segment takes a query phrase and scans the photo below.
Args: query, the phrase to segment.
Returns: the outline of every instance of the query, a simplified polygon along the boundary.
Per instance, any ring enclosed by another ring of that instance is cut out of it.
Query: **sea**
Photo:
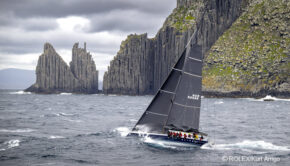
[[[0,166],[41,166],[52,165],[67,166],[116,165],[120,166],[135,165],[159,166],[178,165],[256,165],[290,165],[290,100],[274,98],[274,101],[265,101],[261,99],[245,98],[202,98],[202,103],[200,119],[200,129],[209,135],[209,143],[199,147],[190,147],[185,145],[159,141],[144,137],[127,137],[127,135],[140,117],[154,96],[126,96],[97,94],[93,95],[86,95],[65,93],[52,95],[43,95],[14,90],[0,90]]]

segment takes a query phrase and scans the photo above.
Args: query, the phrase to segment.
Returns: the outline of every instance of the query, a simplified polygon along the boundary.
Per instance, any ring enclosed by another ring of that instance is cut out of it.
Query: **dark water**
[[[140,139],[125,137],[139,118],[150,101],[152,96],[135,97],[123,96],[83,95],[72,95],[68,94],[58,95],[41,95],[17,93],[8,91],[0,91],[0,165],[275,165],[290,165],[290,101],[282,100],[267,102],[251,99],[202,99],[201,124],[202,130],[210,135],[211,142],[215,142],[215,145],[206,145],[200,148],[188,148],[145,138]]]

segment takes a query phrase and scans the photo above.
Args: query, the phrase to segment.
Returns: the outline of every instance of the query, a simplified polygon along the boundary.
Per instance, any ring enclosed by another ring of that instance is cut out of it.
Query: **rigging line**
[[[199,108],[201,107],[191,106],[185,105],[178,103],[174,102],[173,104],[175,104],[183,107],[192,108]]]
[[[197,35],[198,28],[196,28],[193,34],[192,36],[191,34],[190,40],[189,38],[187,45],[186,43],[185,50],[191,42],[191,41],[193,38],[194,37]],[[197,26],[196,25],[196,27],[197,27]]]
[[[214,106],[214,115],[216,118],[215,109],[215,102],[213,106]],[[214,143],[215,141],[215,129],[213,130],[214,134]]]
[[[149,111],[145,111],[148,113],[157,115],[162,116],[167,116],[169,115],[157,113]]]
[[[202,17],[201,15],[200,20],[196,21],[196,27],[195,31],[191,37],[190,37],[189,41],[186,45],[185,48],[189,47],[187,46],[192,42],[190,42],[193,38],[194,37],[198,36],[197,35],[197,31],[198,33],[199,28],[201,28],[202,24],[201,23],[204,17],[205,13],[205,10],[202,14]],[[201,24],[198,24],[199,23]]]
[[[173,67],[172,70],[174,70],[182,72],[182,70],[178,69]]]
[[[202,78],[202,76],[197,75],[189,73],[190,72],[182,72],[185,74],[196,77]]]
[[[161,92],[170,93],[171,94],[175,94],[175,92],[168,91],[160,89]]]
[[[189,59],[197,61],[202,62],[202,60],[196,58],[188,57]]]

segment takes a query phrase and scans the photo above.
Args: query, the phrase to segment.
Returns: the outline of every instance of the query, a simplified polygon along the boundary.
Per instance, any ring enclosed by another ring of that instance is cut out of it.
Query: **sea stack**
[[[95,64],[90,53],[86,52],[86,48],[78,48],[78,43],[75,44],[72,51],[72,58],[71,67],[67,65],[60,55],[56,52],[51,44],[45,42],[43,54],[39,57],[38,62],[36,69],[36,83],[26,89],[26,91],[38,93],[59,93],[63,92],[72,93],[98,93],[98,72],[96,68]]]
[[[90,93],[96,93],[98,88],[98,72],[96,69],[95,62],[94,62],[90,53],[86,51],[86,43],[84,43],[84,48],[80,48],[78,47],[78,43],[75,43],[72,50],[72,60],[70,63],[71,72],[72,72],[74,76],[78,79],[81,85],[81,92]]]

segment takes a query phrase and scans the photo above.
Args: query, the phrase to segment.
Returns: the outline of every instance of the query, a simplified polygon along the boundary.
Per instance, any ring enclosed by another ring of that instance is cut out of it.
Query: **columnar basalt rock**
[[[86,51],[86,43],[84,43],[84,48],[80,48],[78,47],[78,43],[75,43],[72,50],[72,60],[70,63],[70,67],[73,74],[79,81],[81,85],[80,90],[80,91],[88,93],[96,93],[98,89],[98,72],[96,69],[95,63],[90,53]]]
[[[135,42],[135,38],[129,36],[123,43],[133,43],[125,45],[126,49],[122,52],[122,45],[120,51],[122,54],[118,53],[116,57],[111,61],[110,66],[104,76],[103,89],[105,93],[130,94],[136,95],[147,94],[151,94],[156,92],[183,51],[190,37],[195,30],[197,26],[201,28],[198,29],[198,42],[203,45],[203,53],[209,50],[211,46],[226,29],[230,27],[231,23],[240,15],[243,7],[242,0],[227,0],[221,1],[217,0],[213,1],[205,0],[177,0],[177,6],[172,13],[166,20],[163,26],[152,40],[146,37],[147,44],[144,51],[146,54],[135,52],[134,56],[126,50],[142,50],[144,43]],[[137,87],[133,84],[127,84],[127,82],[134,82],[141,79],[146,76],[147,79],[145,87]],[[135,62],[134,65],[128,65],[126,70],[123,71],[119,68],[126,68],[126,64],[131,61]],[[143,74],[138,69],[143,64],[148,64],[144,67]],[[118,84],[123,84],[121,90]],[[139,88],[146,89],[146,91],[139,90],[141,89]],[[140,58],[140,56],[145,56],[145,58]],[[120,63],[121,60],[125,62]]]
[[[71,64],[72,67],[70,68],[61,57],[56,52],[51,44],[45,42],[43,54],[39,57],[38,62],[36,69],[36,83],[25,90],[28,91],[38,93],[59,93],[63,92],[78,93],[96,93],[98,90],[98,72],[90,54],[86,52],[86,49],[78,48],[78,44],[75,44],[73,51],[73,56]]]
[[[153,42],[147,38],[147,34],[140,35],[129,35],[127,39],[123,41],[120,47],[120,51],[118,52],[116,57],[114,57],[114,60],[110,62],[110,67],[104,76],[103,89],[105,93],[117,93],[134,95],[137,94],[147,94],[152,92],[153,82],[153,67],[150,65],[153,61],[154,55],[151,49],[149,49],[153,47]]]

